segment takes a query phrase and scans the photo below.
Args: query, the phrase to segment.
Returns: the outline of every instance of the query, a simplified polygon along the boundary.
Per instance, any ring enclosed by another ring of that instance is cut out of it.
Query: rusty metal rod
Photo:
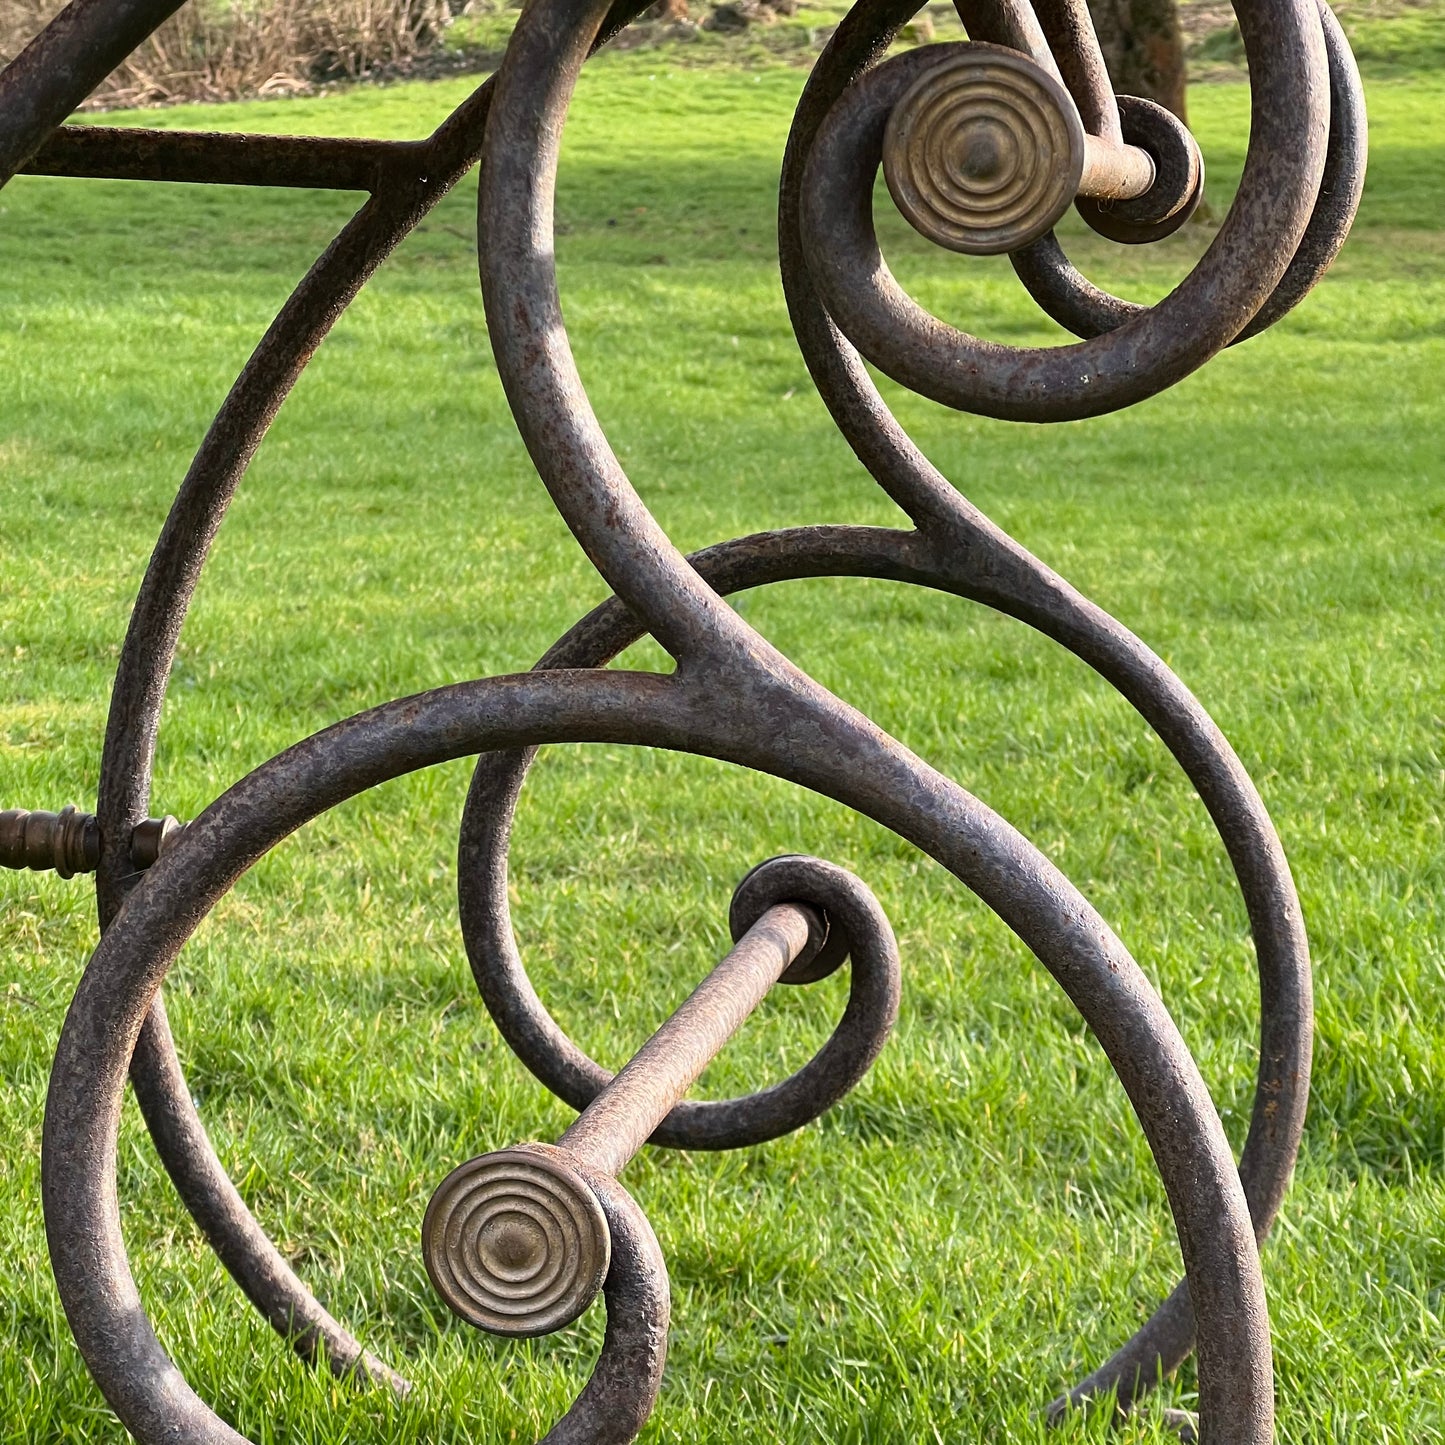
[[[1086,0],[1033,0],[1032,7],[1040,23],[1064,84],[1074,99],[1087,132],[1106,141],[1122,143],[1123,139],[1118,106]]]
[[[1148,152],[1136,146],[1086,133],[1084,170],[1078,188],[1078,195],[1099,200],[1131,200],[1143,195],[1153,186],[1156,175],[1155,162]]]
[[[173,182],[345,190],[375,192],[386,180],[425,177],[429,142],[175,131],[128,127],[67,125],[57,129],[21,171],[26,174]]]
[[[14,809],[0,811],[0,867],[17,870],[54,871],[64,878],[97,871],[101,853],[100,828],[96,817],[69,805],[57,813],[36,810]],[[145,819],[131,831],[129,849],[131,862],[139,871],[148,868],[169,848],[184,826],[172,816]]]
[[[1030,0],[955,0],[954,7],[971,41],[980,41],[1007,47],[1026,55],[1062,85],[1064,80],[1055,57]]]
[[[627,1164],[730,1038],[738,1030],[823,925],[816,911],[802,903],[783,903],[769,908],[558,1140],[558,1146],[583,1165],[614,1178]]]
[[[182,0],[73,0],[0,73],[0,187],[39,150],[46,137],[158,26],[181,6]]]

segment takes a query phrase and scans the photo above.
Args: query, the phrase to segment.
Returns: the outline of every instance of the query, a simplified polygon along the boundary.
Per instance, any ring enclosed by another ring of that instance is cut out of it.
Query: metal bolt
[[[94,815],[80,812],[74,805],[68,805],[58,813],[35,810],[13,809],[0,812],[0,867],[38,871],[54,871],[64,878],[97,871],[102,845],[98,821]],[[174,816],[147,819],[136,826],[131,835],[131,859],[137,869],[147,869],[174,844],[184,827]]]

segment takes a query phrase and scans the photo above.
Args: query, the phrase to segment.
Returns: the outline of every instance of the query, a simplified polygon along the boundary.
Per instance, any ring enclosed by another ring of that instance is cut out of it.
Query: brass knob
[[[1076,106],[1061,85],[1030,58],[1002,47],[978,44],[958,47],[955,56],[931,68],[906,91],[889,116],[883,142],[883,172],[896,206],[919,232],[943,247],[967,254],[998,254],[1020,248],[1051,230],[1077,196],[1086,161],[1086,137]]]
[[[431,1281],[448,1307],[462,1319],[491,1333],[520,1338],[555,1332],[580,1316],[601,1289],[610,1263],[610,1236],[599,1200],[582,1177],[550,1153],[515,1147],[475,1158],[453,1170],[435,1191],[423,1221],[423,1259]]]

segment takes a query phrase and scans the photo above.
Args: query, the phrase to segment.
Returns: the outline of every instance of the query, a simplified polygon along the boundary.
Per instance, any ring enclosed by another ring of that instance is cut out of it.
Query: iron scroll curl
[[[160,999],[162,979],[197,923],[257,859],[306,820],[390,776],[480,753],[462,826],[461,925],[484,996],[508,1039],[545,1084],[582,1110],[614,1083],[558,1030],[526,978],[506,913],[507,836],[523,780],[539,744],[596,741],[678,749],[790,779],[874,819],[941,863],[1000,916],[1054,976],[1094,1032],[1132,1101],[1160,1171],[1179,1233],[1187,1278],[1129,1343],[1050,1408],[1055,1413],[1105,1393],[1127,1409],[1198,1345],[1202,1439],[1263,1445],[1274,1437],[1271,1362],[1259,1246],[1278,1211],[1299,1145],[1309,1078],[1312,1008],[1307,945],[1295,889],[1275,829],[1242,765],[1197,700],[1147,647],[984,517],[925,459],[885,407],[861,358],[953,406],[1001,417],[1053,420],[1125,406],[1174,382],[1219,350],[1275,321],[1317,280],[1349,229],[1363,169],[1363,111],[1348,46],[1315,0],[1239,0],[1238,14],[1257,83],[1250,153],[1239,201],[1196,272],[1159,306],[1143,312],[1089,288],[1047,234],[1013,249],[1014,266],[1036,299],[1086,340],[1020,361],[924,316],[888,287],[866,207],[888,111],[950,56],[946,45],[884,58],[915,0],[860,0],[805,84],[783,162],[778,243],[785,296],[806,363],[844,437],[915,530],[820,526],[735,539],[685,559],[639,499],[593,413],[570,353],[550,245],[558,143],[582,62],[644,8],[633,0],[535,0],[523,12],[501,68],[424,143],[290,143],[266,153],[263,138],[168,140],[45,137],[83,97],[88,71],[61,77],[54,60],[78,44],[133,47],[175,4],[131,0],[110,26],[94,0],[79,0],[0,77],[0,169],[226,180],[252,184],[267,153],[302,186],[345,175],[370,197],[286,304],[229,395],[183,483],[145,577],[122,653],[102,760],[96,866],[103,935],[66,1017],[46,1108],[42,1187],[53,1265],[72,1330],[102,1391],[137,1439],[241,1440],[182,1379],[150,1329],[120,1241],[115,1182],[116,1115],[129,1075],[166,1168],[218,1254],[277,1332],[339,1373],[408,1388],[327,1313],[275,1251],[215,1157],[185,1085]],[[137,873],[130,841],[149,809],[151,762],[175,644],[206,555],[254,452],[311,354],[360,287],[433,204],[478,162],[480,280],[501,381],[542,482],[615,596],[572,629],[531,673],[457,685],[373,708],[295,745],[238,782]],[[1248,910],[1261,974],[1261,1049],[1250,1133],[1237,1167],[1204,1084],[1163,1004],[1112,930],[1059,871],[1006,821],[795,667],[725,603],[731,591],[805,576],[885,577],[966,597],[1042,630],[1116,686],[1171,749],[1220,830]],[[792,884],[850,941],[855,995],[826,1068],[720,1108],[681,1102],[661,1117],[654,1143],[735,1148],[807,1122],[799,1100],[828,1075],[825,1103],[857,1082],[886,1038],[898,992],[886,921],[850,883],[811,863]],[[646,1420],[660,1383],[669,1313],[665,1267],[646,1218],[610,1171],[577,1165],[610,1234],[607,1341],[591,1381],[547,1441],[629,1441]],[[1044,72],[1094,188],[1131,187],[1141,205],[1163,184],[1162,150],[1141,170],[1133,107],[1102,88],[1086,44],[1057,64],[1049,57],[1071,0],[1027,5],[960,5],[972,42],[1002,47]],[[652,634],[678,662],[673,676],[606,671],[604,663],[641,634]],[[1155,231],[1179,216],[1198,189],[1186,165]]]

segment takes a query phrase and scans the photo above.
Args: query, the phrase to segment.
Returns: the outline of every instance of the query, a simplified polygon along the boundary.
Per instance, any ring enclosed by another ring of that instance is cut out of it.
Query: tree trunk
[[[1143,97],[1163,105],[1182,120],[1187,120],[1185,99],[1186,77],[1183,36],[1176,0],[1087,0],[1109,75],[1116,92]]]

